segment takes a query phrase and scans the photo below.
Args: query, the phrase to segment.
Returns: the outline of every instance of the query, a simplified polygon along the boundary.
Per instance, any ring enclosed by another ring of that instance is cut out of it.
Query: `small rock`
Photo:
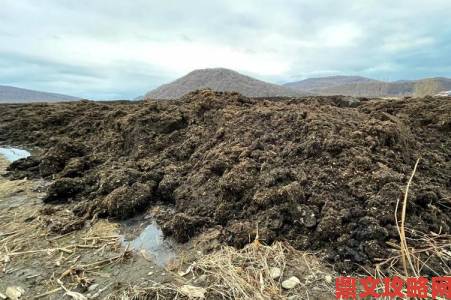
[[[304,220],[304,224],[307,228],[311,228],[316,226],[317,222],[316,217],[314,213],[310,213],[310,214],[305,216],[303,222]]]
[[[276,279],[280,277],[282,272],[281,273],[281,269],[277,267],[272,267],[271,269],[270,267],[269,274],[272,279]]]
[[[304,226],[308,228],[312,228],[316,226],[317,225],[317,221],[316,216],[314,212],[311,208],[306,205],[301,205],[297,207],[297,209],[301,214],[300,223],[304,225]]]
[[[332,276],[328,274],[329,275],[325,275],[325,278],[326,282],[330,284],[330,282],[331,284],[333,279]]]
[[[148,275],[149,276],[153,275],[153,272],[148,272],[147,276]]]
[[[285,289],[292,289],[296,287],[296,286],[300,284],[300,280],[297,277],[293,276],[288,279],[284,280],[282,283],[282,287]]]
[[[7,296],[0,292],[0,299],[5,300],[3,299],[7,299]]]
[[[189,285],[184,285],[180,288],[180,292],[187,296],[187,297],[191,299],[192,298],[205,299],[205,297],[206,289]]]
[[[9,288],[8,286],[5,293],[9,300],[16,300],[20,298],[25,292],[25,291],[22,287],[16,286],[10,286]]]

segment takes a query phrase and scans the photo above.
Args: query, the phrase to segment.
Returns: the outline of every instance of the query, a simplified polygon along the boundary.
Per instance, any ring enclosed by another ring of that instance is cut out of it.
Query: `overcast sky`
[[[412,79],[435,76],[451,76],[451,0],[296,0],[214,1],[160,0],[0,0],[0,84],[62,93],[94,99],[122,99],[134,98],[161,84],[175,79],[194,69],[212,67],[226,67],[261,79],[279,83],[313,77],[342,74],[361,75],[383,80]]]

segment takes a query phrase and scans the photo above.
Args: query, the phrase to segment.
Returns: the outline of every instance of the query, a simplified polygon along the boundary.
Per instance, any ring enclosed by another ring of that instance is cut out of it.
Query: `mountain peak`
[[[192,71],[186,75],[170,83],[161,86],[153,90],[146,94],[146,98],[155,99],[174,99],[179,98],[188,93],[195,90],[209,88],[215,91],[238,92],[247,97],[266,97],[289,96],[301,96],[309,93],[299,92],[287,87],[274,84],[259,80],[230,69],[224,68],[208,68],[206,69],[200,69]]]
[[[200,73],[234,73],[239,74],[238,72],[231,69],[226,68],[222,67],[216,67],[214,68],[210,68],[196,69],[188,73],[187,75],[191,74]]]

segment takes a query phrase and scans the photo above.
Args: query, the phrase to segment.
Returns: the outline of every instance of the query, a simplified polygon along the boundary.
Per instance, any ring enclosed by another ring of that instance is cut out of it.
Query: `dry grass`
[[[414,243],[423,245],[424,246],[415,248],[411,247],[409,254],[411,258],[414,273],[419,275],[424,273],[425,269],[436,276],[441,276],[451,274],[451,235],[432,233],[427,234],[412,230],[406,229],[407,233],[408,233],[416,238],[406,238],[406,241],[416,242]],[[376,270],[380,277],[387,276],[397,276],[405,278],[407,277],[400,271],[400,266],[402,266],[402,254],[392,256],[388,259],[381,262],[376,265]],[[433,269],[429,262],[435,259],[435,266],[440,261],[440,265],[439,269]]]
[[[161,284],[155,282],[152,286],[142,287],[135,285],[131,285],[118,291],[111,293],[104,298],[106,300],[143,300],[152,299],[165,300],[184,299],[188,299],[187,297],[181,294],[176,286],[172,284]]]
[[[92,275],[98,270],[108,265],[118,263],[129,257],[130,251],[121,251],[118,241],[117,226],[106,221],[98,221],[89,230],[82,230],[63,235],[55,235],[49,231],[43,218],[33,204],[24,204],[10,212],[7,208],[0,209],[0,257],[0,272],[5,275],[12,274],[21,268],[35,265],[36,260],[42,269],[41,276],[48,276],[43,285],[35,288],[37,292],[32,299],[48,298],[51,294],[55,298],[62,290],[61,281],[70,289],[80,286],[89,286],[92,282]],[[106,258],[102,258],[101,252],[114,252],[116,248],[119,254]],[[81,257],[92,258],[86,262],[81,262]]]
[[[416,245],[423,245],[420,247],[410,247],[409,252],[410,258],[412,265],[409,264],[413,274],[418,274],[418,276],[425,276],[425,274],[433,274],[433,276],[449,276],[451,273],[451,235],[432,233],[427,234],[407,229],[406,230],[407,233],[415,238],[406,237],[406,243],[411,243],[415,242]],[[390,257],[375,265],[375,269],[374,274],[369,274],[374,277],[379,278],[393,277],[395,276],[406,279],[404,271],[402,256],[402,250],[398,247],[397,254]],[[428,295],[432,300],[432,295]],[[436,298],[440,300],[445,298]],[[383,291],[382,287],[379,292]],[[428,290],[431,290],[430,285]],[[431,262],[434,262],[433,266]],[[398,246],[392,245],[394,247]]]
[[[20,192],[27,192],[33,184],[31,182],[26,180],[27,179],[11,181],[4,179],[0,179],[0,202],[5,199],[9,198]],[[6,167],[9,163],[1,155],[0,158],[0,176],[2,176],[5,172]]]
[[[224,247],[219,251],[203,257],[197,262],[194,271],[207,275],[210,280],[209,288],[216,294],[220,295],[227,299],[285,299],[290,295],[298,295],[305,299],[317,298],[319,291],[323,300],[334,296],[334,284],[331,279],[337,275],[323,264],[315,254],[296,250],[287,243],[277,242],[270,246],[263,245],[256,241],[240,250],[232,247]],[[282,281],[294,275],[300,279],[301,284],[293,290],[288,291],[281,288]],[[276,267],[281,269],[282,275],[276,279],[272,279],[270,275],[270,269]]]
[[[418,159],[415,165],[406,187],[404,194],[401,213],[401,219],[399,223],[398,217],[399,199],[398,199],[395,211],[395,218],[400,239],[400,245],[388,242],[388,245],[395,249],[392,256],[376,264],[374,274],[369,273],[376,278],[392,277],[396,276],[405,279],[411,276],[419,277],[429,273],[435,276],[442,276],[451,274],[451,235],[447,234],[430,232],[428,233],[420,232],[406,227],[405,224],[407,217],[406,213],[408,202],[409,190],[420,160]]]
[[[35,191],[41,189],[41,182],[30,180],[20,180],[10,181],[5,178],[0,177],[0,292],[4,292],[8,286],[16,285],[26,287],[26,299],[62,299],[64,294],[73,296],[75,289],[85,289],[96,281],[99,286],[92,294],[98,298],[103,298],[115,281],[108,279],[109,273],[113,268],[120,269],[118,265],[124,261],[130,262],[131,251],[122,249],[119,233],[119,225],[103,220],[92,221],[89,227],[74,231],[61,235],[50,230],[50,224],[70,223],[77,219],[71,211],[61,206],[43,206],[40,199],[41,193]],[[0,175],[4,172],[7,162],[0,158]],[[31,275],[20,275],[22,269],[29,270]],[[39,283],[27,286],[30,280],[35,281]]]
[[[404,195],[401,216],[401,222],[399,226],[397,217],[398,213],[399,199],[396,206],[395,217],[400,238],[400,243],[399,247],[402,266],[405,278],[409,277],[411,273],[416,277],[420,276],[426,268],[436,276],[442,276],[447,274],[451,274],[451,268],[450,264],[451,258],[451,235],[431,232],[427,233],[419,232],[405,227],[406,215],[406,210],[408,202],[409,189],[417,169],[420,159],[418,159],[415,165],[406,187]],[[434,259],[441,263],[434,265],[440,265],[442,269],[434,270],[427,262]],[[393,272],[400,276],[398,271],[393,270],[393,260],[397,260],[394,256],[390,265]],[[416,249],[411,245],[409,249],[409,244],[422,245]],[[406,232],[409,233],[410,238],[406,236]]]
[[[111,295],[109,299],[187,299],[179,287],[183,284],[202,286],[206,291],[206,299],[254,299],[258,300],[281,299],[287,299],[291,294],[304,299],[334,299],[334,285],[333,278],[337,275],[327,268],[312,254],[299,251],[285,243],[277,242],[270,246],[264,245],[256,241],[241,249],[226,246],[215,252],[200,257],[197,261],[190,265],[181,281],[169,284],[156,284],[152,287],[142,288],[135,286],[129,288],[127,292],[121,295]],[[293,275],[301,279],[301,284],[291,290],[284,290],[281,286],[282,281]],[[271,278],[270,269],[274,267],[280,268],[282,275],[276,279]],[[200,284],[200,278],[204,278]]]
[[[405,226],[406,212],[408,200],[408,195],[409,189],[417,168],[420,159],[418,159],[415,165],[406,187],[403,201],[401,217],[401,224],[399,225],[397,217],[398,213],[399,202],[399,198],[397,202],[395,212],[395,218],[400,239],[400,248],[403,267],[405,277],[409,277],[409,274],[407,266],[407,260],[411,269],[416,277],[418,277],[418,273],[416,272],[412,262],[411,254],[409,253],[409,249],[407,244],[405,232]]]
[[[0,201],[15,194],[17,191],[21,190],[26,183],[26,180],[19,180],[17,181],[4,181],[0,182]]]
[[[237,250],[232,247],[225,247],[219,251],[201,258],[196,264],[195,269],[207,275],[211,280],[210,289],[226,298],[235,299],[283,299],[282,292],[280,285],[280,280],[275,280],[271,278],[269,274],[271,267],[277,267],[282,270],[282,274],[286,272],[287,264],[287,257],[295,250],[281,243],[276,243],[271,246],[265,246],[255,242],[241,250]]]

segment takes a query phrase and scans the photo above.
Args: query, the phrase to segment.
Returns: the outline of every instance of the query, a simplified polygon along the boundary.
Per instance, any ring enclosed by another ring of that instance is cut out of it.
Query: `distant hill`
[[[288,96],[303,96],[311,93],[297,91],[290,88],[266,82],[244,75],[232,70],[221,68],[213,68],[211,69],[202,69],[193,71],[186,75],[170,83],[161,86],[147,93],[144,98],[151,99],[173,99],[178,98],[190,92],[198,89],[207,88],[217,91],[235,91],[249,97],[265,97]]]
[[[348,84],[352,84],[368,82],[378,82],[375,80],[359,76],[327,76],[329,77],[309,78],[301,81],[286,83],[284,86],[299,90],[309,91],[314,90],[325,88],[329,88],[343,85]]]
[[[449,78],[438,77],[436,78],[432,78],[419,80],[415,82],[414,89],[414,96],[434,95],[443,91],[447,91],[451,90],[451,79]]]
[[[283,85],[301,91],[305,91],[320,95],[345,95],[359,97],[386,97],[409,96],[421,97],[428,95],[433,95],[446,90],[451,90],[451,79],[441,77],[424,79],[413,81],[402,80],[393,82],[387,82],[375,80],[363,77],[349,76],[334,76],[330,77],[306,79],[302,81],[289,83]]]
[[[71,96],[53,93],[24,89],[10,86],[6,86],[0,85],[0,103],[13,103],[36,102],[47,102],[70,101],[74,101],[81,99],[76,97]]]

